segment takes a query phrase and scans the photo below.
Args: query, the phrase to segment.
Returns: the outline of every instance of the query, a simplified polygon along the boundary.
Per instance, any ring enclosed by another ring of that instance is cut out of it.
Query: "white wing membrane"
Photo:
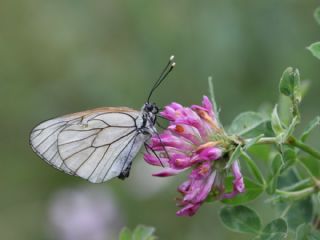
[[[128,108],[101,108],[88,111],[77,113],[46,121],[34,128],[30,137],[30,142],[34,151],[47,162],[57,168],[69,174],[76,175],[95,183],[106,181],[117,176],[128,167],[129,164],[138,152],[146,139],[146,136],[137,132],[137,123],[141,125],[142,118],[139,112]]]
[[[58,136],[63,129],[68,124],[74,124],[78,122],[73,120],[77,118],[75,117],[73,118],[67,117],[65,118],[60,118],[49,120],[40,124],[35,128],[33,130],[30,137],[30,142],[33,149],[38,155],[51,165],[69,174],[73,175],[73,172],[65,166],[62,159],[59,154],[57,150],[57,142]]]

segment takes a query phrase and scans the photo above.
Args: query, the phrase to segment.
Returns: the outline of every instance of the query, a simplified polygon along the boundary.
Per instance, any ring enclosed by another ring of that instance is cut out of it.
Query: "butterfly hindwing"
[[[137,131],[137,126],[141,124],[142,118],[140,112],[127,108],[100,108],[83,112],[68,115],[41,123],[32,132],[30,138],[30,142],[35,152],[48,163],[61,170],[69,174],[76,175],[95,183],[103,182],[120,175],[122,171],[126,169],[138,152],[146,139],[145,136]]]

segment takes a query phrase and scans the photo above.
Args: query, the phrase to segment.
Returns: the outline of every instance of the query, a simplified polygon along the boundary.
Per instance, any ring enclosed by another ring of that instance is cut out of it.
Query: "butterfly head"
[[[159,109],[156,105],[155,103],[151,103],[147,102],[148,103],[145,103],[143,108],[144,112],[150,113],[154,115],[158,114],[159,113]]]
[[[157,118],[157,114],[159,113],[159,109],[156,105],[155,103],[151,103],[147,102],[143,105],[142,110],[142,116],[143,122],[141,128],[144,129],[149,129],[150,131],[150,127],[152,129],[156,122]]]

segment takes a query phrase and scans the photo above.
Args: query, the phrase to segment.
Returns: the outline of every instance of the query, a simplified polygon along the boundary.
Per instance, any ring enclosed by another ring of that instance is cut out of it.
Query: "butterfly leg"
[[[145,142],[144,144],[146,151],[150,154],[149,150],[151,150],[151,151],[156,157],[159,161],[159,162],[163,168],[164,166],[161,160],[157,154],[148,143]]]
[[[164,130],[165,129],[167,129],[157,121],[156,122],[155,124],[160,128]]]

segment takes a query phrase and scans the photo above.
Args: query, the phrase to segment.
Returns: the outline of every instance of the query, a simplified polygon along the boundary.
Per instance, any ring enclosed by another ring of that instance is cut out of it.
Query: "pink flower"
[[[184,107],[178,103],[172,103],[164,108],[160,114],[164,117],[169,120],[169,126],[164,132],[158,135],[154,135],[151,139],[150,147],[153,151],[148,151],[144,156],[145,161],[151,165],[162,166],[163,170],[153,175],[155,176],[162,177],[172,176],[192,168],[187,180],[178,187],[178,191],[182,194],[182,198],[178,202],[178,206],[182,208],[177,212],[177,216],[190,216],[194,215],[205,200],[210,196],[217,200],[234,197],[245,190],[244,184],[238,161],[235,161],[232,165],[231,170],[234,177],[233,186],[233,191],[225,194],[224,179],[230,169],[225,169],[227,154],[227,149],[228,139],[216,118],[214,110],[208,97],[204,96],[203,101],[201,106],[195,105],[188,107]]]

